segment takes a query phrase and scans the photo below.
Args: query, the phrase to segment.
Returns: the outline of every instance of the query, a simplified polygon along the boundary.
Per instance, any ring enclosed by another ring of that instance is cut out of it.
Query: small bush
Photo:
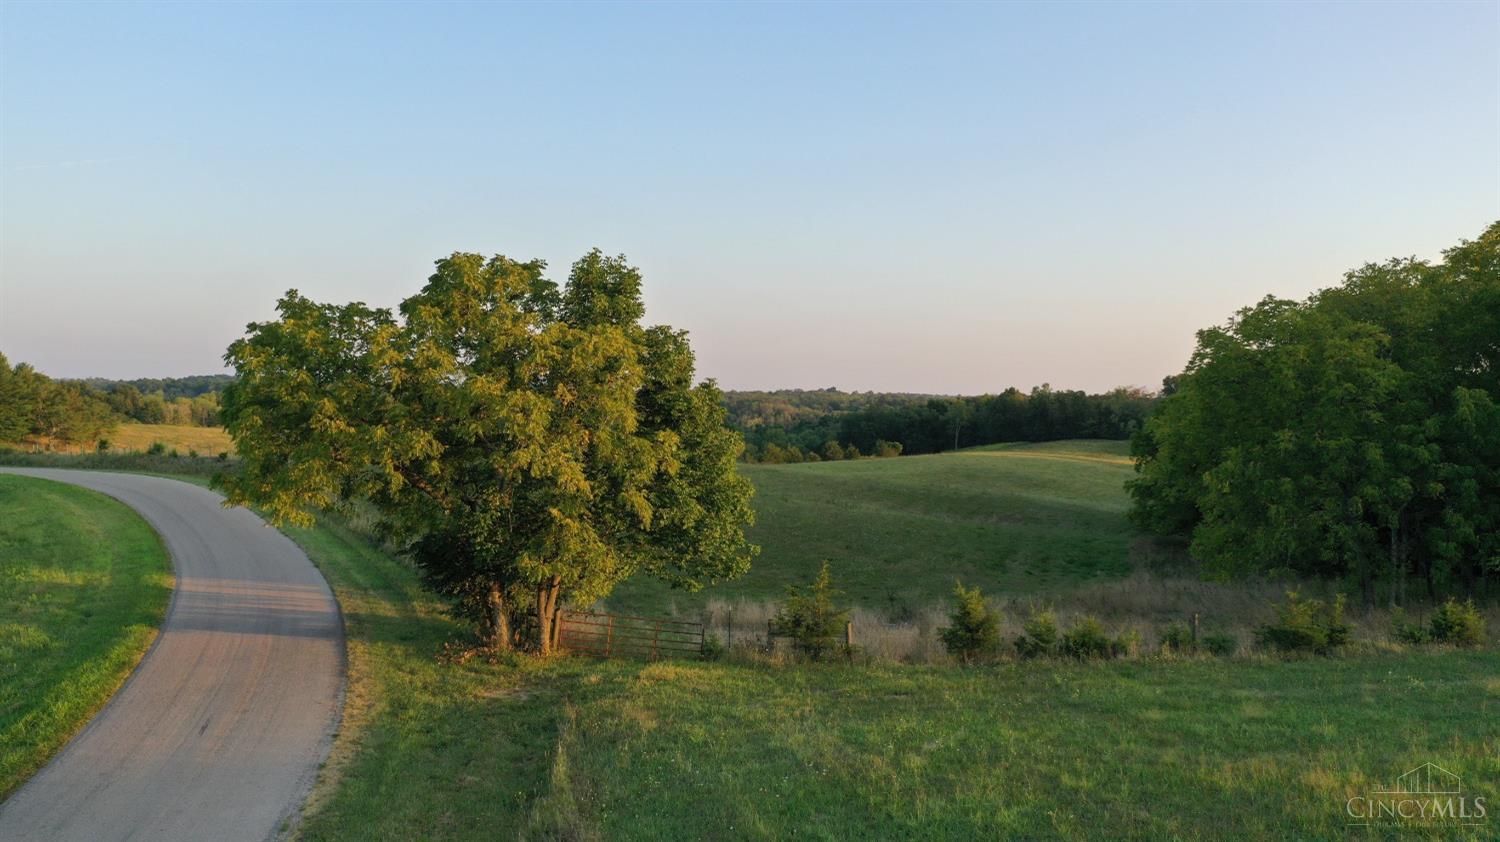
[[[171,458],[174,459],[180,458],[180,454],[178,450],[174,447],[169,450],[167,455]]]
[[[1395,641],[1410,645],[1423,645],[1431,642],[1431,635],[1426,627],[1408,620],[1403,610],[1398,608],[1392,615],[1392,629],[1391,636]]]
[[[1343,620],[1345,597],[1341,594],[1330,604],[1321,600],[1302,599],[1296,591],[1289,591],[1286,603],[1275,607],[1277,618],[1274,623],[1260,627],[1255,634],[1261,645],[1283,652],[1309,651],[1319,654],[1327,654],[1348,642],[1351,627]]]
[[[776,634],[791,637],[796,648],[814,660],[820,660],[826,655],[842,647],[837,640],[848,620],[848,612],[839,610],[834,605],[834,598],[839,593],[833,589],[829,564],[825,561],[816,580],[804,591],[793,586],[788,588],[787,598],[772,621],[772,629]]]
[[[1023,627],[1023,634],[1015,638],[1014,645],[1020,657],[1030,658],[1042,656],[1052,653],[1058,640],[1058,630],[1054,614],[1049,610],[1033,613]]]
[[[228,451],[223,451],[218,454],[217,459],[220,462],[227,462],[229,457]]]
[[[167,449],[165,443],[158,441],[152,443],[147,450],[147,455],[162,455],[166,453]]]
[[[1238,647],[1238,641],[1235,636],[1225,633],[1206,634],[1202,640],[1204,649],[1213,655],[1223,657],[1233,656]]]
[[[879,458],[886,458],[898,456],[902,453],[903,447],[902,443],[898,442],[891,442],[883,440],[877,440],[874,445],[872,455]]]
[[[1160,645],[1163,652],[1182,654],[1187,654],[1196,650],[1196,644],[1192,638],[1192,633],[1184,623],[1170,623],[1160,634]]]
[[[960,659],[965,663],[971,663],[976,657],[993,652],[999,646],[999,630],[1000,614],[986,606],[980,588],[964,588],[961,583],[956,583],[954,593],[956,605],[950,616],[951,626],[939,630],[939,636],[949,654]]]
[[[1483,645],[1485,634],[1485,622],[1471,600],[1461,604],[1450,597],[1434,614],[1430,622],[1430,637],[1435,642],[1468,647]]]
[[[717,661],[722,659],[726,651],[723,643],[715,633],[708,633],[703,641],[701,653],[703,659],[709,661]]]
[[[1141,638],[1139,631],[1131,629],[1116,637],[1111,643],[1112,654],[1116,657],[1132,657],[1138,654],[1140,650]]]
[[[110,449],[110,441],[107,439],[100,439],[97,443],[96,450],[100,453],[107,453]]]
[[[196,459],[199,455],[196,449],[190,448],[188,451],[188,457]]]
[[[1115,654],[1112,642],[1105,633],[1099,620],[1093,617],[1085,617],[1072,629],[1063,635],[1061,647],[1063,654],[1080,659],[1111,658]]]

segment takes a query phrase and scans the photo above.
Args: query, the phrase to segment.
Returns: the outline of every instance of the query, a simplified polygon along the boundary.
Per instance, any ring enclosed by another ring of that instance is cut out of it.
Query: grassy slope
[[[1093,664],[1027,663],[980,668],[601,663],[582,659],[445,666],[434,658],[444,643],[464,635],[420,587],[410,569],[337,525],[290,532],[326,573],[344,608],[350,647],[350,702],[333,760],[300,829],[306,839],[662,838],[997,838],[1228,839],[1345,836],[1344,801],[1429,759],[1460,774],[1472,794],[1500,793],[1500,654],[1440,652],[1287,662],[1253,659]]]
[[[1035,592],[1128,572],[1132,532],[1125,519],[1128,502],[1122,485],[1132,474],[1124,442],[1083,441],[979,449],[929,456],[786,465],[743,465],[756,487],[757,522],[749,534],[763,549],[751,572],[741,579],[689,595],[642,579],[618,589],[608,602],[616,610],[658,612],[673,606],[689,611],[711,598],[779,599],[788,584],[807,584],[824,558],[830,560],[836,582],[849,601],[872,608],[919,607],[947,598],[956,576],[989,592]]]
[[[166,553],[154,531],[128,507],[104,495],[72,486],[39,479],[0,475],[0,798],[30,776],[88,720],[119,687],[154,638],[170,593],[171,581]]]

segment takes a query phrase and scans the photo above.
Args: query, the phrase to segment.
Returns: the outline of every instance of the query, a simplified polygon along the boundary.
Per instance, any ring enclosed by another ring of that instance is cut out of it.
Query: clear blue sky
[[[1366,261],[1407,254],[1430,258],[1500,217],[1500,6],[1496,2],[1399,4],[577,5],[6,4],[0,15],[0,351],[57,376],[157,376],[220,371],[222,349],[290,287],[319,299],[393,305],[423,284],[433,260],[457,249],[548,259],[557,280],[589,246],[625,253],[646,273],[648,318],[691,330],[702,373],[731,388],[824,387],[976,393],[1049,381],[1056,387],[1152,386],[1184,364],[1196,330],[1269,293],[1300,298]]]

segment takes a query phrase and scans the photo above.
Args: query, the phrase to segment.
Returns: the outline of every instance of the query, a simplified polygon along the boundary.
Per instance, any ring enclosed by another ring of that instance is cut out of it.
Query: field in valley
[[[0,474],[0,612],[0,799],[31,775],[93,715],[119,687],[154,638],[170,594],[170,569],[165,551],[153,530],[127,506],[96,492],[45,480]]]

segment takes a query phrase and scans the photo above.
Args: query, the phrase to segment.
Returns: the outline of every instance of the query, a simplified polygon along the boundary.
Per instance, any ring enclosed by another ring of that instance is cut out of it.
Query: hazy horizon
[[[701,373],[729,389],[820,388],[969,395],[1048,383],[1059,389],[1153,388],[1185,365],[1196,332],[1269,294],[1300,299],[1363,263],[1410,255],[1430,260],[1500,217],[1500,3],[1425,4],[700,6],[62,5],[7,3],[0,11],[0,351],[56,377],[136,378],[222,373],[222,350],[291,287],[317,300],[393,306],[423,285],[434,260],[456,250],[546,259],[557,282],[589,247],[626,254],[646,278],[647,319],[691,331]]]

